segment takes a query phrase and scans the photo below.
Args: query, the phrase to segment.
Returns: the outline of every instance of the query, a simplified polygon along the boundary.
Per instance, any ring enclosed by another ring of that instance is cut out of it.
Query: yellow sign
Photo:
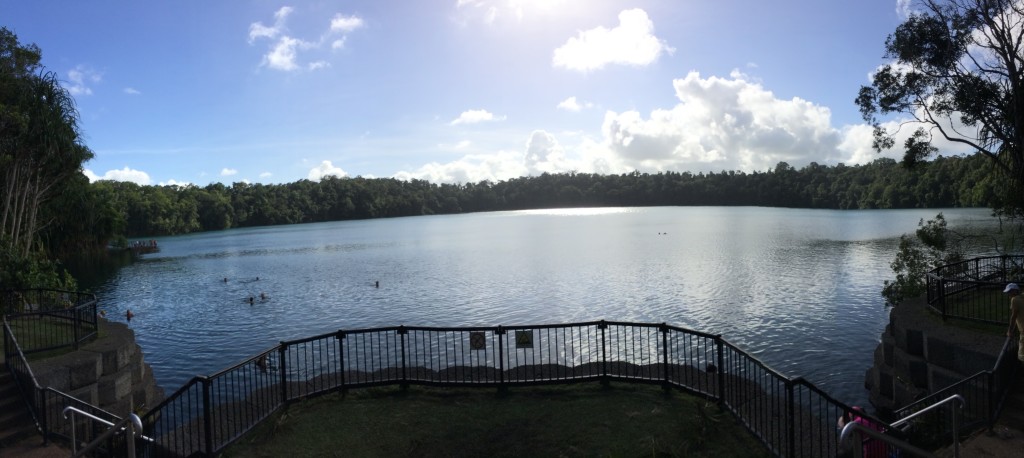
[[[520,331],[516,331],[515,334],[516,344],[516,348],[533,348],[533,334],[532,330],[524,330]]]

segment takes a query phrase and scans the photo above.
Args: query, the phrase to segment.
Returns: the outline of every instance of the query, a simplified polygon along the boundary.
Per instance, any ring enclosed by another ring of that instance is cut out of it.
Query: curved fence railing
[[[1006,326],[1009,321],[1009,303],[1003,291],[1007,283],[1014,282],[1021,283],[1024,278],[1024,255],[1004,255],[1003,256],[981,257],[939,267],[927,274],[927,301],[930,307],[944,318],[953,318]],[[970,431],[982,427],[991,427],[998,418],[1018,366],[1016,355],[1018,338],[1015,333],[1006,339],[994,366],[929,395],[896,411],[896,415],[901,418],[911,415],[942,399],[958,394],[965,399],[963,430]],[[950,416],[951,406],[938,410],[923,421],[917,423],[913,432],[922,441],[936,440],[941,442],[950,434],[949,425],[944,419]]]
[[[96,337],[98,329],[98,302],[94,294],[81,293],[56,290],[33,289],[29,290],[7,290],[0,292],[0,312],[17,332],[21,349],[27,355],[70,347],[76,349],[83,343]]]
[[[1003,256],[981,257],[941,266],[926,274],[927,304],[944,319],[953,318],[989,323],[1008,324],[1009,316],[1008,302],[1002,292],[1007,283],[1024,281],[1024,255],[1004,255]]]
[[[738,418],[774,455],[798,457],[836,456],[840,450],[837,419],[851,409],[803,379],[786,377],[718,336],[663,324],[600,321],[549,325],[444,328],[407,326],[339,331],[303,339],[287,341],[213,375],[196,377],[142,417],[145,435],[153,440],[150,456],[215,455],[283,405],[299,399],[354,388],[387,385],[417,385],[493,387],[597,381],[617,381],[660,384],[714,400]]]
[[[852,409],[803,379],[786,377],[717,335],[661,324],[598,321],[566,324],[447,328],[410,326],[346,330],[280,343],[216,374],[195,377],[142,417],[145,435],[151,439],[140,445],[147,456],[216,455],[281,407],[296,400],[349,389],[386,385],[470,386],[488,387],[604,381],[662,384],[713,400],[740,420],[774,455],[797,457],[836,456],[841,450],[836,420]],[[5,357],[45,438],[92,440],[104,431],[84,431],[55,420],[70,405],[116,424],[118,417],[55,390],[38,386],[19,340],[26,328],[11,325],[8,320],[40,320],[65,310],[83,310],[95,318],[95,300],[69,295],[78,306],[48,305],[32,311],[17,310],[4,318]],[[64,304],[40,299],[46,297],[64,298],[62,291],[35,295],[37,304]],[[123,436],[114,435],[107,449],[116,451]],[[43,342],[35,350],[53,347]]]

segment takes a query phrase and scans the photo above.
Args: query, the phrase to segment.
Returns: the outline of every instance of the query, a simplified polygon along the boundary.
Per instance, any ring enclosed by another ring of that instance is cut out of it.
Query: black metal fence
[[[895,413],[898,418],[905,418],[953,395],[960,395],[965,400],[963,408],[959,413],[959,434],[964,435],[984,427],[993,427],[1001,411],[1019,365],[1017,358],[1017,335],[1015,334],[1007,338],[992,369],[983,371],[929,395],[913,403],[898,409]],[[959,405],[951,403],[937,409],[914,421],[905,431],[917,444],[935,447],[948,444],[954,432],[949,428],[953,425],[949,420],[953,414],[952,409],[959,409]]]
[[[143,417],[144,431],[154,441],[149,451],[152,456],[215,455],[287,402],[353,388],[386,385],[412,385],[500,387],[518,385],[612,381],[661,384],[711,399],[733,414],[776,455],[798,457],[834,456],[839,452],[837,419],[851,408],[804,380],[788,378],[716,335],[666,325],[601,321],[552,325],[445,328],[407,326],[339,331],[299,340],[286,341],[236,365],[209,376],[194,378]]]
[[[1002,255],[1004,256],[981,257],[942,266],[933,270],[926,275],[927,299],[929,306],[943,317],[999,324],[1007,324],[1009,317],[1008,301],[1002,292],[1008,282],[1021,282],[1024,278],[1024,256],[1016,255]]]
[[[346,330],[282,343],[212,375],[195,377],[143,417],[144,433],[150,440],[140,444],[149,456],[215,455],[288,402],[353,388],[387,385],[411,385],[500,387],[521,385],[613,381],[662,384],[713,400],[733,414],[776,455],[798,457],[835,456],[840,450],[836,420],[852,409],[801,378],[788,378],[717,335],[661,324],[598,321],[572,324],[451,328],[407,326]],[[9,312],[4,324],[5,355],[41,430],[47,438],[78,438],[87,442],[103,432],[92,423],[69,425],[60,412],[71,405],[116,424],[120,418],[52,389],[38,386],[16,335],[54,335],[34,343],[31,351],[42,351],[95,333],[96,301],[92,296],[50,291],[4,296]],[[56,320],[75,323],[78,333],[39,331],[26,322]],[[116,450],[123,437],[115,435],[107,450]],[[42,304],[36,309],[25,311],[25,304]]]
[[[11,328],[16,330],[21,350],[26,355],[65,348],[78,349],[81,344],[96,337],[98,330],[98,302],[95,295],[90,294],[55,290],[34,289],[30,290],[7,290],[0,292],[0,314],[4,315]]]
[[[976,258],[939,267],[927,274],[927,301],[930,307],[945,319],[953,318],[1006,326],[1010,320],[1009,302],[1003,291],[1007,283],[1024,280],[1024,257],[1017,254]],[[1019,364],[1016,357],[1017,337],[1015,333],[1005,341],[993,368],[978,373],[902,408],[896,411],[898,417],[906,417],[957,393],[965,399],[961,431],[972,431],[984,426],[991,427],[998,417]],[[945,443],[951,436],[949,417],[956,405],[949,404],[915,422],[909,431],[919,443]]]
[[[31,415],[38,429],[46,440],[60,438],[69,443],[74,437],[88,443],[103,433],[105,429],[92,422],[70,423],[64,419],[62,413],[65,407],[72,406],[100,418],[113,422],[120,420],[117,416],[52,388],[40,386],[33,373],[23,350],[16,336],[21,334],[13,331],[7,317],[4,317],[3,324],[4,353],[6,366],[13,376]],[[124,436],[112,436],[99,452],[124,449]],[[82,304],[83,307],[95,307],[95,302]],[[48,312],[37,312],[44,314]]]

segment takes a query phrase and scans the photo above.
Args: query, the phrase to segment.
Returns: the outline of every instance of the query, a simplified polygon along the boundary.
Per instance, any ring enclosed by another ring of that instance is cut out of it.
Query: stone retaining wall
[[[99,324],[100,338],[76,351],[31,363],[32,370],[40,386],[50,387],[122,417],[132,412],[141,413],[157,405],[164,397],[163,389],[158,387],[151,369],[144,361],[141,349],[135,341],[134,333],[126,324],[116,323],[101,319]]]
[[[944,324],[940,316],[927,309],[924,297],[905,301],[891,310],[889,323],[874,354],[874,364],[866,373],[865,386],[870,392],[870,401],[881,413],[886,414],[984,370],[992,369],[1005,338],[999,335],[967,330],[954,324]]]

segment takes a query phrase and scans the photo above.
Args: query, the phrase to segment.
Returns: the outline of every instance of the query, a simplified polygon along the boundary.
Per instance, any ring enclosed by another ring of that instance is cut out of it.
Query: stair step
[[[1,365],[0,370],[0,448],[17,443],[38,433],[30,412],[13,377],[5,365]]]

